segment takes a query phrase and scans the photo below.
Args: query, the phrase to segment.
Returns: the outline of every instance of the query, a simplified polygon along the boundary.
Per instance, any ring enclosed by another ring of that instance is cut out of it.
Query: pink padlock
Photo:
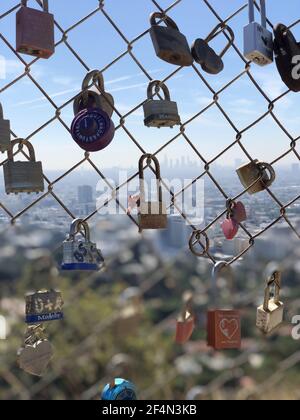
[[[226,239],[230,240],[234,239],[237,234],[239,230],[239,225],[234,218],[227,218],[221,225],[224,235]]]
[[[243,203],[241,202],[236,202],[238,203],[234,203],[234,204],[231,211],[232,211],[232,217],[238,222],[236,223],[241,223],[247,220],[247,215],[245,207]]]

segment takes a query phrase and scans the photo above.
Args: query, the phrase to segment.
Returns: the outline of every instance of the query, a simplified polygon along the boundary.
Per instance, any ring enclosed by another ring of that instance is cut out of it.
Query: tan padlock
[[[266,335],[270,334],[282,324],[284,315],[284,304],[280,301],[281,279],[281,272],[275,271],[267,282],[265,290],[264,303],[257,310],[257,320],[256,324],[257,328],[261,331]],[[273,298],[270,298],[270,289],[273,285],[275,288],[275,293]]]
[[[196,314],[194,309],[193,296],[192,292],[189,291],[183,294],[183,307],[179,317],[178,317],[176,325],[176,329],[175,342],[180,345],[187,343],[190,339],[194,331],[196,322]]]
[[[166,229],[168,224],[167,215],[166,205],[163,201],[162,195],[161,180],[160,167],[158,159],[154,155],[146,154],[141,157],[139,164],[140,192],[140,206],[139,219],[140,233],[144,230]],[[149,167],[153,161],[155,165],[155,170],[157,189],[158,201],[152,202],[147,202],[145,195],[145,186],[144,169],[143,165],[146,160]]]
[[[274,168],[269,163],[261,162],[255,160],[237,169],[237,173],[242,184],[247,190],[248,193],[252,195],[259,192],[263,191],[268,188],[272,185],[276,178],[276,174]]]
[[[36,162],[34,149],[30,142],[23,139],[17,139],[11,142],[11,146],[7,153],[8,155],[8,159],[3,166],[4,173],[5,189],[7,194],[16,193],[14,194],[23,193],[38,193],[44,191],[44,182],[42,166],[42,162]],[[16,145],[22,146],[26,146],[29,152],[30,161],[15,161],[14,158],[13,150]]]

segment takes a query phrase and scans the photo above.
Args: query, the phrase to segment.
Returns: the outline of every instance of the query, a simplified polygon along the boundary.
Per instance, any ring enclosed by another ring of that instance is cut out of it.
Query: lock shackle
[[[265,0],[260,0],[260,7],[261,21],[261,25],[265,28],[267,28],[266,6]],[[255,9],[254,0],[248,0],[249,6],[249,22],[251,23],[255,22]]]
[[[261,174],[260,176],[260,180],[264,183],[266,188],[270,187],[276,179],[276,173],[272,165],[270,164],[269,163],[256,161],[257,166],[259,169]],[[264,174],[267,170],[268,171],[270,176],[269,175],[269,179],[267,180],[264,179]]]
[[[48,13],[49,11],[49,4],[48,0],[41,0],[41,1],[43,5],[43,10]],[[27,4],[28,0],[21,0],[21,2],[22,6],[27,7]]]
[[[264,300],[263,308],[265,312],[269,312],[269,308],[270,296],[271,295],[270,290],[273,285],[275,289],[274,299],[274,303],[279,306],[280,305],[280,301],[281,281],[281,277],[282,275],[280,271],[275,271],[272,275],[267,281],[265,289],[265,293]]]
[[[208,43],[221,33],[223,33],[227,31],[229,35],[230,40],[229,38],[228,42],[225,47],[219,55],[221,59],[233,44],[235,40],[235,36],[234,32],[230,26],[226,25],[221,24],[223,23],[219,23],[208,36],[205,41]]]
[[[176,30],[179,31],[179,29],[176,23],[168,16],[163,13],[159,12],[155,12],[150,15],[150,20],[151,26],[158,26],[157,20],[161,20],[165,22],[167,26]]]
[[[103,73],[98,70],[93,70],[89,72],[88,72],[84,79],[83,78],[82,87],[82,92],[81,96],[85,104],[88,102],[89,94],[88,88],[92,80],[96,86],[99,91],[98,95],[99,95],[105,92],[104,81]]]
[[[144,161],[147,160],[147,163],[149,167],[152,161],[153,161],[155,165],[155,172],[157,183],[157,188],[158,200],[161,204],[163,200],[161,182],[161,176],[160,165],[158,160],[157,157],[151,154],[145,154],[140,158],[139,165],[140,190],[141,200],[141,201],[145,201],[145,188],[144,167]]]
[[[19,149],[21,150],[22,146],[26,146],[29,152],[30,161],[33,162],[35,162],[36,161],[34,148],[30,142],[24,139],[20,139],[20,138],[12,141],[9,149],[7,152],[9,161],[14,161],[14,157],[13,150],[16,145],[19,145]]]
[[[78,218],[73,221],[70,228],[70,236],[69,234],[70,239],[74,239],[75,237],[78,233],[82,233],[83,230],[84,232],[84,237],[87,243],[88,242],[90,241],[90,231],[88,223],[82,219]]]
[[[220,273],[223,269],[230,269],[230,279],[232,276],[232,270],[230,265],[225,261],[218,261],[214,266],[212,270],[211,292],[212,301],[216,304],[217,302],[217,280]],[[232,281],[229,287],[232,288]]]
[[[0,103],[0,120],[3,120],[4,118],[3,108],[1,102]]]
[[[148,87],[147,94],[149,100],[151,99],[157,94],[162,90],[166,101],[171,101],[170,93],[168,87],[162,82],[158,80],[153,80],[155,81],[150,82]],[[153,93],[153,89],[155,88],[155,93]]]

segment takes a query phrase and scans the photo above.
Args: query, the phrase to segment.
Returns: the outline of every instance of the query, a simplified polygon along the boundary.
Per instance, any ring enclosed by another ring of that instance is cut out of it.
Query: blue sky
[[[100,12],[68,34],[69,43],[91,68],[100,69],[126,50],[126,44]],[[54,116],[54,109],[26,76],[12,87],[0,94],[0,99],[5,109],[5,117],[10,118],[13,130],[19,137],[25,137]],[[62,43],[50,60],[39,60],[32,68],[31,73],[49,94],[57,105],[61,105],[78,92],[86,71]],[[147,78],[128,54],[104,73],[107,90],[114,95],[116,106],[121,113],[125,113],[146,98]],[[45,170],[65,170],[83,157],[83,153],[58,121],[51,124],[32,138],[38,159],[43,161]],[[206,159],[211,159],[235,139],[235,133],[215,106],[214,107],[187,127],[187,134]],[[261,115],[268,109],[266,103],[246,75],[220,95],[220,103],[241,130]],[[186,121],[212,100],[212,95],[190,67],[182,70],[168,82],[172,98],[177,101],[182,121]],[[149,27],[149,15],[156,9],[150,0],[105,0],[105,9],[130,41]],[[272,161],[289,147],[289,141],[269,117],[245,134],[243,141],[252,156],[264,160]],[[190,42],[199,37],[205,37],[218,22],[202,0],[184,0],[169,13]],[[114,166],[135,166],[140,156],[140,151],[122,130],[118,130],[112,144],[104,151],[93,154],[93,160],[102,168]],[[148,152],[154,152],[176,135],[178,129],[149,129],[143,126],[143,113],[140,109],[126,120],[127,127]],[[98,6],[98,0],[49,0],[51,10],[62,27],[67,29]],[[158,59],[155,54],[148,34],[134,45],[133,52],[154,79],[162,79],[177,68]],[[300,120],[297,94],[291,93],[276,105],[275,113],[294,137],[299,135]],[[252,65],[252,73],[270,98],[274,98],[286,90],[279,76],[275,64],[262,68]],[[267,1],[268,16],[273,23],[281,22],[289,24],[299,18],[299,0],[289,0],[283,4],[281,0]],[[214,89],[219,89],[243,70],[244,64],[233,49],[225,56],[225,70],[217,76],[204,75]],[[1,88],[21,74],[25,68],[1,39],[0,52],[6,63],[6,79],[0,79]],[[198,157],[181,136],[160,155],[162,161],[166,154],[173,160],[185,154],[195,161]],[[247,2],[244,0],[210,0],[221,17],[225,17]],[[1,33],[15,46],[15,12],[0,21]],[[246,10],[230,22],[236,36],[236,43],[242,50],[243,40],[243,26],[248,23]],[[235,147],[219,160],[220,164],[234,165],[235,159],[247,160],[239,148]],[[17,4],[17,0],[0,0],[0,15]],[[62,117],[69,126],[73,118],[72,107],[67,106],[62,112]],[[219,52],[225,41],[222,36],[213,44]],[[291,154],[282,164],[289,165],[297,160]],[[160,6],[165,7],[171,5],[171,0],[159,0]],[[300,41],[300,25],[293,30]],[[62,35],[56,31],[56,42]],[[34,5],[35,0],[29,0],[29,5]],[[30,57],[24,56],[25,61],[30,61]],[[114,119],[117,124],[119,119],[114,115]]]

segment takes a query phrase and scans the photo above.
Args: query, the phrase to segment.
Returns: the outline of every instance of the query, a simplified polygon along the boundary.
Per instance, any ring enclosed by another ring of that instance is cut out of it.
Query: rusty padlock
[[[207,316],[207,338],[208,346],[214,348],[215,350],[234,349],[241,349],[241,316],[239,311],[233,310],[222,310],[216,309],[214,310],[209,310]],[[217,286],[217,277],[221,269],[228,267],[228,265],[225,261],[221,261],[214,266],[212,274],[212,298],[215,305]]]
[[[145,118],[144,121],[145,126],[150,127],[155,127],[159,128],[164,127],[170,127],[172,128],[176,125],[181,125],[181,120],[178,111],[177,103],[171,100],[169,90],[165,84],[157,80],[150,82],[147,93],[148,101],[143,105]],[[164,94],[164,100],[161,99],[157,100],[153,100],[154,93],[158,94],[162,90]],[[155,87],[155,92],[152,91]]]
[[[16,193],[14,194],[23,193],[38,193],[44,191],[44,182],[42,166],[42,162],[36,162],[34,149],[31,143],[23,139],[17,139],[11,142],[11,146],[7,153],[8,155],[8,159],[3,165],[6,194]],[[22,146],[26,146],[29,152],[30,161],[14,161],[14,157],[13,150],[16,145]]]
[[[4,153],[5,152],[10,148],[10,141],[11,137],[10,128],[10,121],[4,119],[3,110],[2,104],[0,102],[0,152]]]
[[[197,63],[201,65],[202,69],[207,73],[215,75],[220,73],[224,68],[224,63],[222,59],[225,54],[228,50],[233,44],[235,37],[233,30],[229,26],[225,25],[219,24],[213,30],[206,39],[197,39],[193,44],[191,49],[193,57]],[[216,36],[225,31],[227,31],[229,35],[229,39],[227,44],[220,54],[218,54],[209,46],[209,42],[211,42]]]
[[[184,344],[189,341],[194,331],[196,322],[196,315],[194,309],[193,296],[192,292],[189,291],[183,294],[183,308],[179,317],[177,320],[175,342],[178,344]]]
[[[139,219],[140,233],[144,230],[166,229],[168,223],[166,205],[163,201],[161,184],[161,180],[160,167],[158,159],[154,155],[146,154],[141,157],[139,164],[140,192],[140,206]],[[155,165],[156,184],[157,188],[158,201],[152,202],[146,202],[145,191],[145,185],[144,170],[143,166],[146,159],[149,167],[153,161]]]
[[[261,331],[266,335],[270,334],[282,324],[284,315],[284,304],[280,301],[281,279],[281,272],[275,271],[267,282],[265,290],[264,303],[257,310],[257,319],[256,324],[257,328]],[[275,293],[273,298],[270,297],[270,289],[273,285],[275,288]]]
[[[150,34],[156,54],[161,59],[171,64],[182,66],[191,66],[194,62],[186,37],[179,30],[178,26],[176,24],[170,17],[158,12],[154,12],[150,17],[150,21],[151,25]],[[163,20],[166,23],[167,27],[161,26],[157,23],[157,19]]]
[[[43,11],[27,7],[27,0],[22,0],[20,9],[16,15],[16,51],[20,53],[26,54],[37,57],[48,59],[55,53],[54,29],[54,16],[49,11],[48,0],[43,0]]]

